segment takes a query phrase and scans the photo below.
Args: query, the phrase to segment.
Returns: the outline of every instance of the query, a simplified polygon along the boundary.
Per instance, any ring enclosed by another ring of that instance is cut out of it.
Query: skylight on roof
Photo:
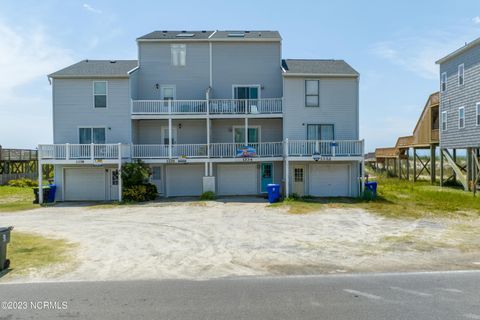
[[[177,34],[176,37],[183,38],[192,37],[196,34],[192,33],[179,33],[181,34]]]
[[[229,32],[228,37],[244,37],[245,35],[245,33],[230,33]]]

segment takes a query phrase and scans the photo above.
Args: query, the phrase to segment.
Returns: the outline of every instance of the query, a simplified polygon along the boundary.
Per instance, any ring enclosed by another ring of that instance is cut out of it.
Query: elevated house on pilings
[[[454,51],[436,62],[440,67],[440,109],[441,123],[440,127],[441,171],[441,185],[455,177],[463,186],[465,190],[476,192],[479,179],[480,166],[479,161],[480,137],[480,37],[473,41]],[[445,179],[443,165],[444,160],[453,169],[454,175]],[[459,150],[466,153],[466,163],[459,163],[456,158],[456,154]]]
[[[0,185],[5,184],[10,180],[22,178],[35,179],[37,178],[37,150],[21,149],[5,149],[0,146]]]
[[[377,148],[375,152],[377,167],[381,167],[389,172],[393,175],[402,178],[410,179],[410,171],[413,169],[413,180],[415,181],[425,172],[429,174],[432,183],[436,182],[436,149],[439,143],[439,136],[438,132],[439,124],[439,93],[437,92],[430,95],[426,103],[414,129],[413,135],[400,137],[397,140],[395,147],[385,148]],[[430,150],[430,156],[426,158],[421,158],[417,152],[422,149],[426,149]],[[413,149],[413,168],[410,162],[410,149]]]

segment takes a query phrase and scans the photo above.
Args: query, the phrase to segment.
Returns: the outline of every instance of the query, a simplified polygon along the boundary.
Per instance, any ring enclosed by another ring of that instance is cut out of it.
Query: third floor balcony
[[[180,116],[205,117],[208,115],[213,118],[218,117],[233,117],[237,116],[262,117],[281,117],[283,112],[282,107],[282,98],[267,98],[265,99],[221,99],[199,100],[132,100],[131,107],[132,115],[143,116],[161,116],[159,117]]]

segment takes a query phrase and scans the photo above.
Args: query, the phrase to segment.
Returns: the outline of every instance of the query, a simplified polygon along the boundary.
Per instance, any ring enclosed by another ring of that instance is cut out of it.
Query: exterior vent
[[[245,33],[230,33],[229,32],[228,37],[235,37],[240,38],[245,36]]]
[[[176,37],[181,38],[195,37],[193,36],[196,34],[190,33],[179,33],[181,34],[177,34]]]
[[[114,64],[114,63],[118,62],[115,60],[111,60],[110,63]]]

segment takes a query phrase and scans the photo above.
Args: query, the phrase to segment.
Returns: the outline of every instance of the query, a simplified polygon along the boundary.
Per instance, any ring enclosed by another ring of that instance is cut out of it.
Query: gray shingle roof
[[[282,39],[278,31],[261,31],[257,30],[247,31],[242,30],[220,31],[166,31],[155,31],[140,37],[136,40],[183,40],[181,41],[190,40],[205,40],[209,39],[216,40],[238,40],[245,39],[249,40],[253,39],[280,40]],[[244,36],[237,36],[242,35]]]
[[[138,66],[138,60],[83,60],[79,62],[53,73],[48,76],[52,78],[61,77],[128,77],[127,72]]]
[[[208,37],[215,31],[207,31],[203,30],[205,31],[154,31],[138,38],[136,39],[139,40],[145,39],[150,40],[155,40],[164,39],[168,40],[177,39],[208,39]],[[178,37],[176,36],[180,34],[185,34],[183,35],[193,34],[193,36],[191,37]]]
[[[285,71],[284,72],[285,75],[300,74],[325,75],[344,75],[357,76],[360,74],[343,60],[319,60],[297,59],[283,59],[282,62],[282,67]]]

